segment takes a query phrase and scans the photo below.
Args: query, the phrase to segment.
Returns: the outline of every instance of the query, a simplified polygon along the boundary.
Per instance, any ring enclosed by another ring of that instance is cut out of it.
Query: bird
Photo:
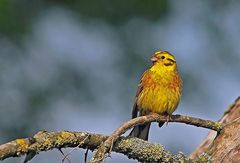
[[[169,52],[160,50],[155,52],[150,59],[152,62],[152,66],[144,72],[139,83],[135,98],[134,104],[132,110],[132,119],[140,116],[147,115],[152,113],[156,113],[162,115],[167,115],[169,118],[176,109],[179,103],[181,97],[182,91],[182,80],[180,74],[179,74],[175,57]],[[132,130],[129,135],[131,137],[136,137],[147,141],[148,139],[149,131],[151,123],[146,123],[135,126]],[[164,122],[159,122],[159,127],[163,126]]]

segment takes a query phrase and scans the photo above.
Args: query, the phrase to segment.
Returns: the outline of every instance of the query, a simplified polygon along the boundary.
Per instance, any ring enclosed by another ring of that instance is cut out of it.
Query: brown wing
[[[149,70],[146,70],[143,74],[141,78],[139,85],[138,83],[138,88],[136,93],[135,100],[132,110],[132,119],[137,117],[138,115],[138,113],[139,109],[138,111],[137,100],[139,95],[142,91],[144,87],[144,84],[143,84],[146,77],[149,76]]]
[[[137,117],[138,115],[138,111],[137,100],[138,96],[142,90],[143,88],[142,84],[139,84],[138,87],[137,94],[136,92],[135,100],[132,110],[132,119]]]

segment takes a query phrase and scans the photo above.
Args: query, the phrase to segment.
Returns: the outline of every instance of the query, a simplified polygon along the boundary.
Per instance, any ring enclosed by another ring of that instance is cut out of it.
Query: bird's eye
[[[164,59],[165,57],[166,56],[161,56],[161,59]]]

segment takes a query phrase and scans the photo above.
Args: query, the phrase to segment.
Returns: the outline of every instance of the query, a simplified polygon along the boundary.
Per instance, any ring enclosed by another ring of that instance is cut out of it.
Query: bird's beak
[[[157,57],[153,56],[149,59],[153,62],[155,62],[159,59]]]

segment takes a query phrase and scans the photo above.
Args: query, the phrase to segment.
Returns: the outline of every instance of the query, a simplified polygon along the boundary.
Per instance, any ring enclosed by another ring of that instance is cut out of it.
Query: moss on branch
[[[106,153],[110,152],[112,151],[109,151],[113,144],[120,135],[124,133],[129,129],[137,125],[152,122],[176,122],[188,124],[200,127],[208,128],[216,131],[219,132],[223,129],[223,125],[221,123],[208,120],[205,120],[198,118],[182,115],[172,115],[169,120],[168,115],[161,115],[154,113],[153,114],[142,116],[132,119],[127,122],[123,124],[112,133],[110,137],[102,144],[101,145],[96,152],[90,162],[93,163],[98,163],[102,161],[105,157]]]
[[[18,157],[28,153],[33,152],[37,154],[42,151],[47,151],[56,148],[77,147],[81,143],[80,149],[81,148],[94,150],[103,142],[108,138],[108,136],[99,134],[93,134],[82,132],[72,132],[68,131],[54,132],[40,131],[32,137],[28,138],[18,139],[2,145],[0,145],[0,161],[10,157]],[[124,154],[130,158],[139,160],[140,161],[158,161],[169,162],[169,160],[187,160],[186,156],[181,153],[174,155],[165,149],[162,145],[158,144],[154,144],[135,138],[131,138],[119,137],[113,147],[113,151]]]
[[[18,157],[26,154],[33,153],[32,157],[42,151],[47,151],[55,148],[59,149],[69,147],[76,147],[93,150],[98,149],[97,153],[101,155],[97,157],[101,159],[95,159],[96,162],[100,162],[104,159],[106,152],[109,152],[110,147],[113,151],[124,154],[130,158],[136,159],[140,161],[148,161],[152,162],[159,161],[165,162],[174,161],[175,162],[190,161],[184,154],[180,153],[176,155],[171,154],[169,151],[165,150],[162,146],[158,144],[154,144],[135,138],[128,138],[120,137],[120,135],[136,125],[144,123],[153,122],[177,122],[208,128],[220,132],[223,127],[220,123],[187,116],[179,115],[172,115],[170,119],[166,116],[162,116],[157,114],[153,114],[144,116],[133,119],[125,123],[121,126],[110,136],[103,135],[99,134],[94,134],[83,132],[72,132],[68,131],[54,132],[41,131],[36,134],[32,137],[14,140],[5,144],[0,145],[0,161],[10,157]],[[30,160],[31,158],[27,159]]]

